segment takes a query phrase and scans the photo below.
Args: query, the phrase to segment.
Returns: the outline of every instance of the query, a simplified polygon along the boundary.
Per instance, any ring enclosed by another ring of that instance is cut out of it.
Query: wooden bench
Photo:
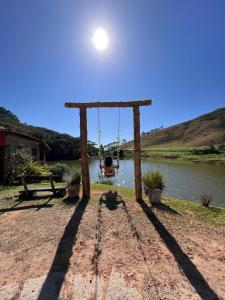
[[[23,196],[27,197],[25,198],[32,197],[35,193],[40,192],[52,192],[55,197],[57,194],[61,194],[66,191],[66,187],[60,186],[55,187],[54,182],[54,180],[56,180],[59,178],[56,176],[51,175],[53,176],[23,176],[20,178],[19,179],[23,185],[24,189],[25,190],[19,191],[21,197]],[[44,186],[32,187],[28,187],[28,184],[33,183],[39,182],[41,181],[48,181],[50,182],[50,186]]]

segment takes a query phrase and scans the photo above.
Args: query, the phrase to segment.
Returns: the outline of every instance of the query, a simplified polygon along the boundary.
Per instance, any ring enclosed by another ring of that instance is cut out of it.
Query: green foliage
[[[194,155],[209,154],[220,154],[220,150],[213,144],[210,145],[210,146],[202,148],[203,149],[194,149],[190,152]]]
[[[123,158],[124,156],[124,150],[118,150],[120,151],[114,150],[113,152],[113,156],[116,157]]]
[[[27,153],[25,149],[21,147],[9,146],[8,146],[6,152],[7,150],[8,162],[8,179],[10,183],[13,183],[15,181],[15,177],[18,177],[24,175],[25,169],[26,164],[28,164],[32,162],[32,160],[31,156]]]
[[[203,222],[208,222],[214,224],[214,225],[225,226],[225,208],[219,207],[205,207],[196,201],[192,201],[177,199],[169,197],[165,197],[167,198],[164,198],[165,203],[169,205],[174,209],[176,210],[184,216],[191,218],[195,217],[198,221],[200,220]]]
[[[225,143],[222,143],[224,144],[220,144],[218,147],[219,152],[220,150],[220,154],[222,152],[225,152]]]
[[[42,176],[40,175],[46,176],[50,174],[49,169],[47,165],[48,164],[41,164],[37,162],[30,161],[24,165],[24,175],[27,176]]]
[[[152,189],[158,189],[163,190],[165,186],[164,180],[163,177],[159,171],[154,171],[156,172],[150,172],[146,173],[143,177],[143,181],[144,187],[146,187]]]
[[[201,202],[203,206],[208,207],[209,207],[209,205],[213,200],[212,196],[207,194],[203,194],[199,197],[201,197]]]
[[[17,116],[8,110],[4,109],[6,108],[0,107],[0,110],[1,122],[7,121],[6,122],[10,121],[11,122],[18,123],[20,122]]]
[[[99,148],[99,157],[102,158],[104,157],[104,148],[102,144],[101,144]]]
[[[57,176],[62,179],[63,177],[71,174],[71,170],[69,166],[67,164],[63,163],[57,163],[49,167],[51,173],[55,176]]]
[[[7,147],[8,165],[8,179],[10,183],[11,183],[15,182],[16,178],[16,177],[27,176],[34,176],[47,175],[49,174],[49,170],[47,165],[45,164],[41,164],[37,162],[33,162],[31,157],[26,151],[23,147],[9,146]]]

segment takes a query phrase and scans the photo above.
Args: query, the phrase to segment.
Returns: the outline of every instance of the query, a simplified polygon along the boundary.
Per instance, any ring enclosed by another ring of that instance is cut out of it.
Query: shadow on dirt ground
[[[167,205],[163,203],[158,203],[160,204],[156,204],[152,205],[152,208],[155,208],[160,211],[169,213],[171,214],[180,215],[176,210]]]
[[[44,203],[42,204],[36,204],[23,206],[19,206],[20,204],[24,202],[24,200],[19,201],[18,200],[16,204],[11,207],[7,208],[1,208],[0,211],[0,216],[7,212],[12,212],[24,210],[32,209],[36,208],[36,212],[37,211],[43,208],[50,208],[54,205],[52,204],[47,204],[53,199],[51,198]]]
[[[100,201],[100,204],[105,204],[105,205],[108,209],[112,211],[117,209],[119,204],[121,204],[123,202],[117,191],[114,192],[110,191],[106,193],[104,193],[102,194],[99,201]]]
[[[72,249],[74,245],[79,226],[80,223],[85,210],[88,203],[88,199],[84,198],[77,203],[75,210],[70,219],[65,229],[62,237],[57,248],[55,256],[48,274],[46,279],[43,285],[38,298],[39,300],[48,299],[54,300],[59,299],[60,291],[64,281],[67,272],[69,268],[69,261],[72,254]],[[57,273],[60,275],[56,277]]]
[[[189,281],[190,283],[202,299],[220,299],[216,293],[211,289],[207,282],[197,268],[183,251],[179,245],[174,237],[169,233],[165,227],[157,217],[149,206],[142,200],[139,203],[143,211],[158,233],[164,242],[168,249],[172,254],[180,267]]]

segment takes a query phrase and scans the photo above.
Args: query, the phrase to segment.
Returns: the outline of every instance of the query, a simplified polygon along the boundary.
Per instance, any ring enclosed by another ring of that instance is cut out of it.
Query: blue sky
[[[184,121],[213,110],[225,106],[225,0],[219,0],[122,0],[105,1],[47,0],[0,0],[0,104],[16,114],[23,122],[79,136],[79,111],[64,108],[64,102],[69,101],[133,100],[149,98],[153,99],[153,106],[141,108],[141,130],[146,130],[163,125],[164,127]],[[118,119],[118,109],[101,109],[100,113],[102,136],[102,142],[106,143],[116,139]],[[109,48],[100,54],[93,46],[91,39],[94,29],[99,26],[105,28],[110,38]],[[121,109],[121,138],[131,139],[133,133],[131,109]],[[97,142],[97,110],[89,110],[88,119],[89,139]]]

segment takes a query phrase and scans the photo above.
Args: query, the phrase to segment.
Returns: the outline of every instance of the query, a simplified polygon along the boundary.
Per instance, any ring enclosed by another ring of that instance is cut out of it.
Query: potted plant
[[[143,182],[144,188],[146,195],[148,195],[151,204],[157,204],[161,202],[161,197],[162,191],[165,187],[165,185],[163,177],[159,171],[154,171],[156,172],[150,172],[146,173],[143,177]]]
[[[79,198],[80,187],[81,179],[81,175],[79,170],[76,170],[71,176],[66,188],[67,192],[67,198]]]

